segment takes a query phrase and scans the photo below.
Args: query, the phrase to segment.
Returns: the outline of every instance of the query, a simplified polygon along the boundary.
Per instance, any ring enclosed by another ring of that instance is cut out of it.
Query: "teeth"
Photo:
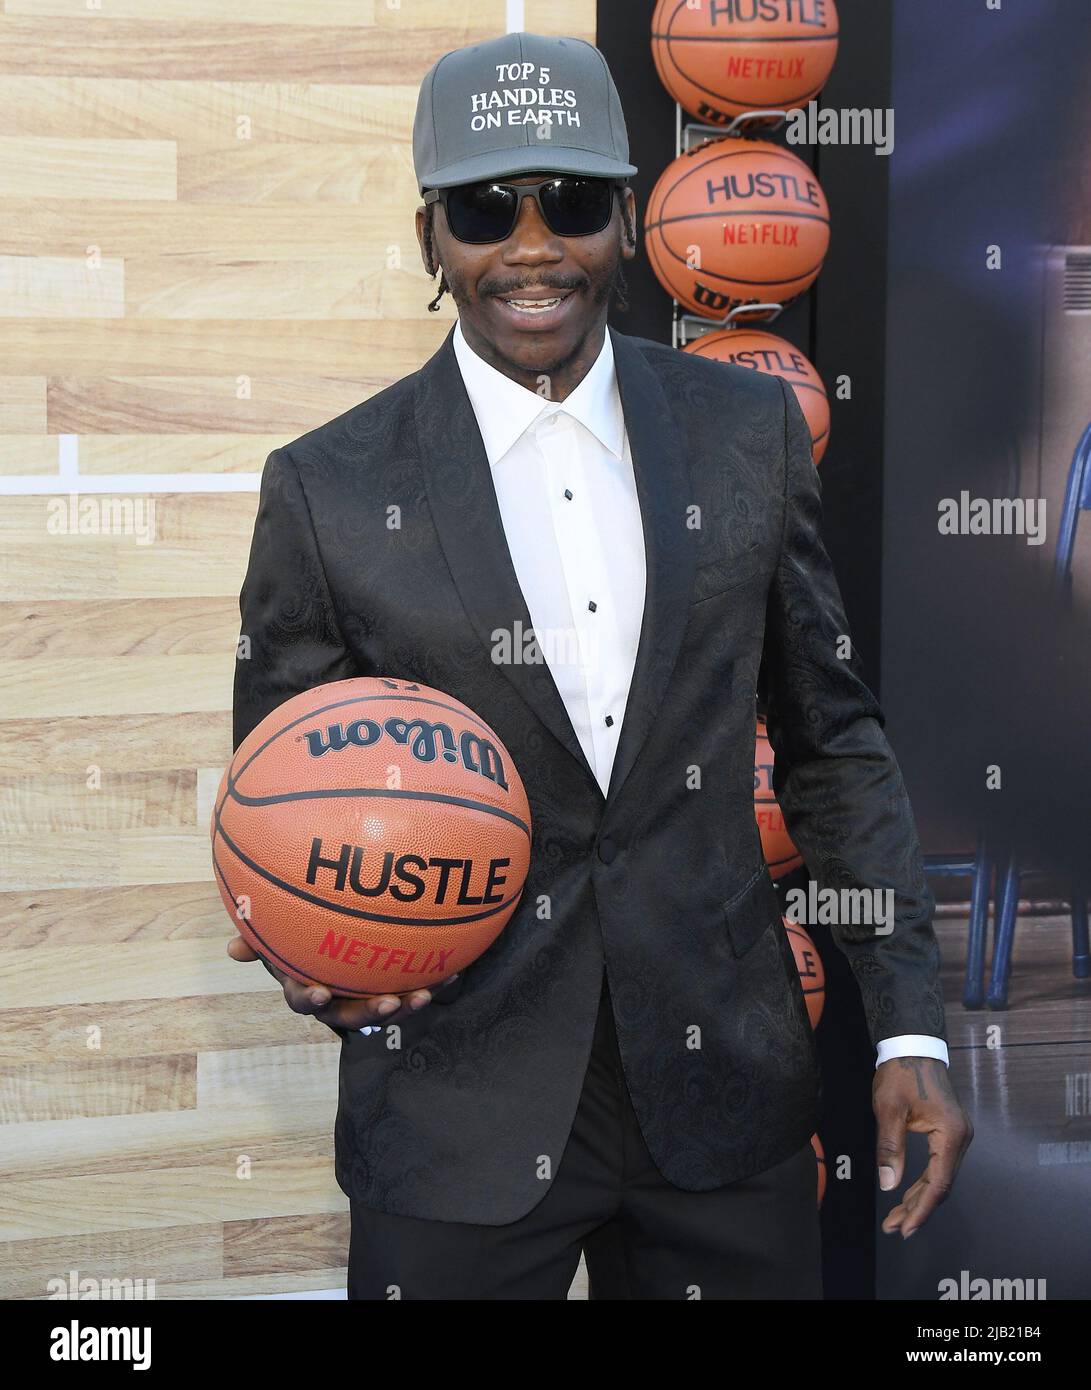
[[[507,299],[506,302],[522,310],[541,311],[554,307],[561,302],[559,296],[550,299],[540,300],[529,300]]]

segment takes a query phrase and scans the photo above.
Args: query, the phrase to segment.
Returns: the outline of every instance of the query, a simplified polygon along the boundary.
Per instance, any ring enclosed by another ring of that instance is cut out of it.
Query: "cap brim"
[[[540,141],[532,146],[485,151],[440,169],[431,174],[421,188],[440,188],[488,179],[520,175],[538,171],[575,174],[611,178],[626,178],[638,173],[637,166],[594,152]]]

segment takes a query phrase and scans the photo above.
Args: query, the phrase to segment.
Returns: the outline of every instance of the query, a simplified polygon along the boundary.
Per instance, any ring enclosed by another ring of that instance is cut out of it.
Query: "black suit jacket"
[[[876,700],[836,647],[847,626],[835,578],[819,535],[820,486],[801,409],[782,381],[610,330],[639,496],[647,559],[647,597],[635,670],[607,797],[601,794],[546,664],[493,664],[494,631],[532,628],[507,547],[486,454],[449,336],[420,370],[268,457],[240,609],[251,655],[236,665],[234,745],[284,699],[322,682],[364,674],[417,680],[461,699],[499,733],[525,782],[533,817],[531,864],[523,899],[501,936],[437,1002],[393,1031],[342,1034],[335,1173],[344,1191],[369,1206],[418,1217],[501,1225],[523,1216],[543,1197],[559,1164],[581,1091],[606,964],[625,1076],[648,1149],[668,1181],[687,1190],[707,1190],[761,1171],[803,1146],[817,1126],[820,1089],[813,1036],[775,890],[763,862],[753,807],[755,693],[761,673],[776,764],[773,785],[794,840],[821,886],[893,888],[897,923],[889,935],[843,925],[834,932],[858,979],[873,1040],[901,1033],[945,1034],[936,945],[911,809]]]

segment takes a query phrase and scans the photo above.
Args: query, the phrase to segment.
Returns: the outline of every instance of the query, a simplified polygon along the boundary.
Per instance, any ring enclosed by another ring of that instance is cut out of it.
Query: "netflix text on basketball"
[[[438,974],[443,978],[455,949],[451,947],[428,951],[420,964],[416,963],[417,951],[376,945],[355,937],[347,938],[330,929],[324,936],[318,947],[318,954],[346,964],[358,962],[370,971],[391,972],[398,974]]]

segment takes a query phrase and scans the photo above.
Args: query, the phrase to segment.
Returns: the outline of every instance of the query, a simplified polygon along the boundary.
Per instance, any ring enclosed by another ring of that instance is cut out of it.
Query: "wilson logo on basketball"
[[[342,751],[350,745],[361,748],[373,746],[386,736],[408,749],[414,758],[423,763],[433,763],[438,756],[452,764],[460,762],[464,769],[479,775],[507,790],[508,786],[501,754],[490,741],[468,730],[463,730],[457,738],[448,724],[420,719],[411,721],[391,717],[381,723],[362,717],[344,726],[338,723],[328,725],[324,731],[313,730],[303,734],[312,757],[320,757],[329,751]]]

